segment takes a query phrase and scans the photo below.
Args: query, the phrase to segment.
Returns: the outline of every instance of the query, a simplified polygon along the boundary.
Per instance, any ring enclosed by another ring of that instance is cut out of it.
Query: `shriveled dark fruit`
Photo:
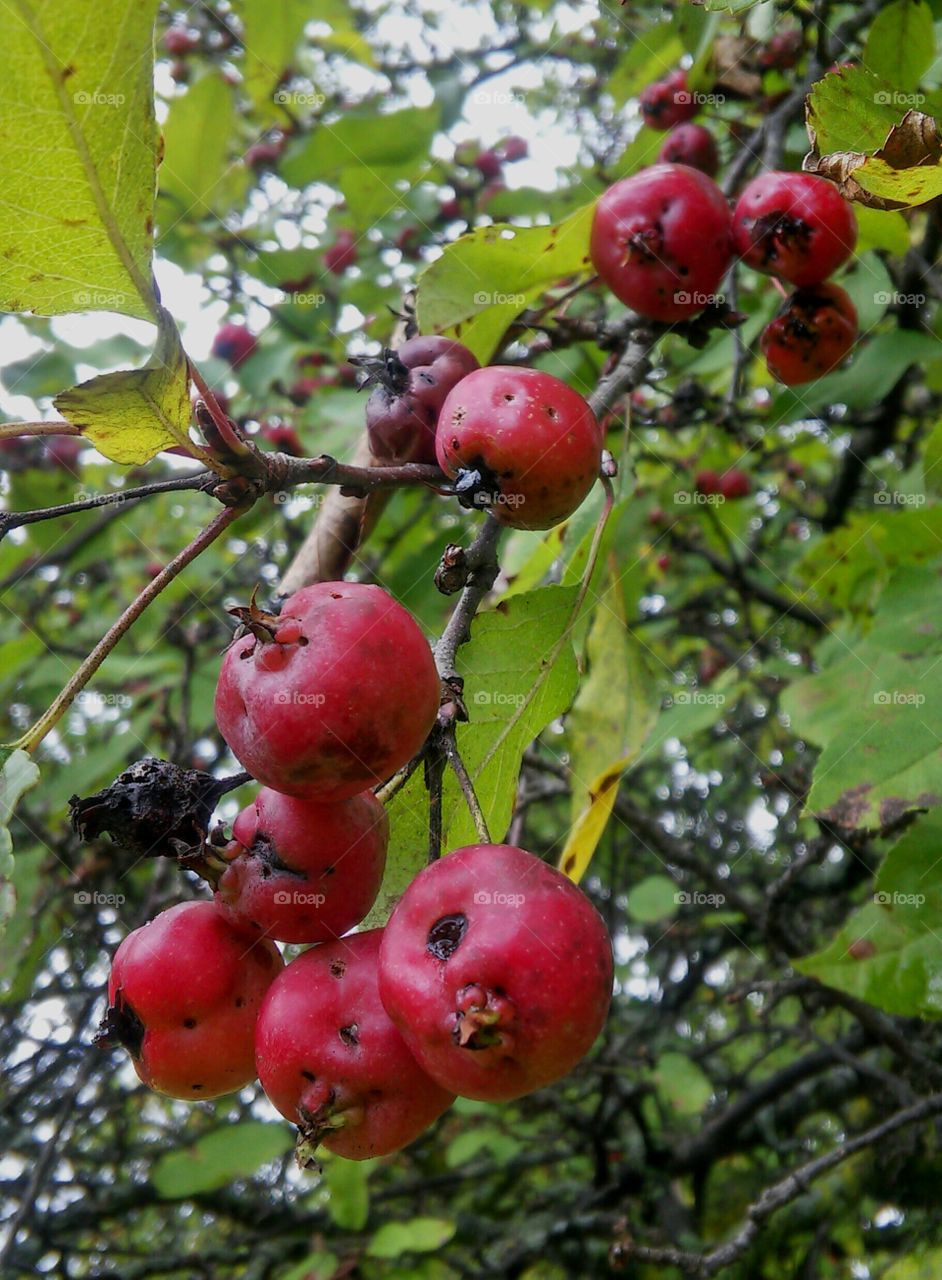
[[[430,335],[410,338],[395,351],[386,351],[380,360],[367,362],[368,380],[376,384],[367,403],[366,421],[372,454],[382,461],[435,463],[435,432],[441,408],[448,393],[465,376],[480,367],[474,355],[460,343],[444,337]]]
[[[644,123],[649,127],[658,130],[668,130],[695,117],[699,111],[699,105],[694,94],[689,90],[687,72],[679,67],[665,77],[646,86],[639,96],[639,102]]]
[[[705,468],[697,472],[695,476],[695,488],[698,493],[705,495],[712,495],[720,493],[721,481],[720,475],[715,469]]]
[[[687,165],[657,164],[611,186],[598,200],[591,232],[591,257],[598,275],[619,300],[649,319],[668,323],[692,317],[717,300],[716,292],[732,259],[731,216],[725,196],[711,178]]]
[[[612,947],[603,921],[585,895],[567,877],[520,848],[506,845],[476,845],[462,848],[423,869],[406,890],[386,926],[380,954],[380,996],[421,1066],[442,1085],[466,1097],[496,1101],[517,1098],[567,1075],[592,1046],[605,1021],[612,993],[613,968]]]
[[[688,122],[676,126],[667,136],[658,153],[658,162],[685,164],[714,178],[719,168],[719,153],[715,139],[707,128],[699,124]]]
[[[411,1143],[451,1105],[455,1093],[434,1083],[421,1069],[382,1006],[377,987],[377,966],[382,930],[373,930],[310,949],[289,964],[271,988],[259,1016],[256,1034],[256,1061],[261,1084],[273,1105],[300,1128],[299,1158],[311,1158],[318,1144],[347,1159],[365,1159],[389,1154]]]
[[[733,240],[736,253],[754,270],[779,277],[801,287],[813,286],[823,282],[848,260],[856,245],[857,227],[852,207],[841,195],[836,185],[813,174],[773,171],[761,175],[748,184],[742,192],[733,210]]]
[[[851,351],[858,336],[858,322],[856,310],[847,292],[835,284],[825,283],[812,288],[797,290],[786,299],[778,313],[762,332],[760,346],[770,372],[778,381],[786,385],[798,385],[821,377],[837,368]]]
[[[217,902],[236,926],[280,942],[315,943],[338,938],[366,917],[374,903],[383,878],[389,826],[385,808],[370,791],[340,801],[320,803],[285,796],[266,788],[240,813],[233,826],[233,839],[221,854],[230,861],[217,886]]]
[[[264,994],[284,965],[276,946],[263,940],[251,943],[227,921],[216,905],[209,901],[189,901],[168,909],[124,939],[115,954],[108,989],[109,1007],[96,1042],[103,1046],[121,1045],[129,1050],[138,1078],[155,1091],[181,1100],[203,1100],[239,1090],[255,1078],[254,1049],[255,1024]]]
[[[545,529],[559,523],[577,510],[599,475],[603,438],[601,429],[587,401],[565,383],[546,372],[523,367],[495,365],[471,373],[450,392],[442,408],[436,435],[436,454],[440,466],[455,482],[460,503],[470,509],[490,510],[499,522],[516,528]]]
[[[235,369],[242,365],[257,349],[257,340],[244,324],[229,323],[222,326],[215,336],[212,348],[212,355],[225,360]]]
[[[440,703],[440,683],[428,642],[410,613],[377,585],[329,581],[305,587],[286,600],[278,617],[251,608],[239,611],[248,633],[233,641],[225,656],[216,690],[215,711],[220,732],[242,765],[261,783],[283,793],[309,799],[334,800],[357,794],[392,775],[418,751],[435,721]]]

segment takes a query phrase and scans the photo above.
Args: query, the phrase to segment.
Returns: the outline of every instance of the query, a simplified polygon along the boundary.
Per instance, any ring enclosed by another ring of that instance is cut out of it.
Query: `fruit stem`
[[[503,528],[489,513],[465,555],[465,564],[469,574],[468,584],[464,589],[444,631],[435,648],[435,658],[440,676],[445,681],[456,679],[455,660],[457,649],[468,639],[472,619],[481,603],[491,588],[499,570],[495,552]]]
[[[242,513],[242,508],[232,507],[220,511],[214,518],[136,597],[88,655],[48,709],[20,739],[10,745],[12,749],[21,748],[32,754],[50,731],[54,728],[78,695],[124,635],[145,610],[182,570],[212,544]]]
[[[196,386],[213,422],[222,440],[229,450],[237,456],[244,456],[251,453],[246,441],[235,431],[229,419],[220,406],[213,391],[209,388],[199,371],[192,362],[188,362],[190,377]]]

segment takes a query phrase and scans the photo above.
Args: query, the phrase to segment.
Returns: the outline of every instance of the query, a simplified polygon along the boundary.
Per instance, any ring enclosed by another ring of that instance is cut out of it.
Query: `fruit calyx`
[[[516,1017],[514,1004],[503,993],[485,988],[473,982],[461,989],[457,994],[453,1039],[459,1047],[477,1052],[499,1047],[506,1053],[512,1045],[512,1038],[509,1031]]]
[[[470,510],[486,510],[496,505],[500,498],[501,491],[498,479],[494,472],[487,467],[482,460],[477,459],[469,467],[461,468],[455,473],[454,492],[461,506]]]
[[[95,1046],[102,1049],[118,1047],[123,1047],[136,1059],[140,1059],[146,1027],[131,1006],[123,1000],[121,991],[119,990],[114,1004],[108,1008],[100,1023],[98,1030],[93,1040]]]
[[[393,349],[385,347],[379,357],[351,357],[350,363],[362,371],[358,379],[357,389],[361,390],[373,386],[381,386],[394,396],[400,396],[408,389],[410,370]]]
[[[806,221],[789,213],[770,213],[756,218],[750,230],[750,238],[752,247],[760,252],[763,265],[767,267],[773,265],[783,244],[797,245],[806,242],[810,239],[812,229]]]
[[[364,1119],[364,1108],[356,1104],[345,1107],[337,1107],[336,1091],[325,1083],[317,1082],[304,1092],[304,1101],[298,1105],[298,1137],[295,1150],[296,1160],[300,1168],[319,1167],[316,1152],[326,1134],[333,1131],[362,1123]]]

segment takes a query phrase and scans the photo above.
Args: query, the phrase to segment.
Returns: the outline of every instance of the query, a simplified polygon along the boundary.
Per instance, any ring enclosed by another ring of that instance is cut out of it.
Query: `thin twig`
[[[486,820],[472,781],[457,747],[454,724],[452,723],[445,732],[443,743],[445,754],[456,776],[463,795],[472,816],[478,838],[481,843],[492,843]]]

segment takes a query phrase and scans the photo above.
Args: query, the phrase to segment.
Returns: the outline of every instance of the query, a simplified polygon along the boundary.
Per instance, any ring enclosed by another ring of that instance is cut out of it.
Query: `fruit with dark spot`
[[[257,339],[244,324],[229,323],[222,326],[215,336],[212,348],[212,355],[227,361],[235,369],[242,365],[257,349]]]
[[[847,292],[834,284],[827,283],[811,288],[797,290],[785,300],[778,313],[762,332],[760,346],[771,375],[785,385],[798,385],[821,377],[837,368],[853,348],[858,334],[858,322],[856,310]]]
[[[280,617],[243,609],[248,631],[231,644],[224,659],[216,691],[215,710],[220,732],[240,762],[259,782],[285,794],[320,800],[340,799],[361,792],[390,776],[420,749],[436,718],[440,703],[440,684],[429,645],[412,615],[377,585],[328,581],[304,588],[285,600]]]
[[[490,510],[500,523],[516,528],[545,530],[570,516],[585,498],[599,474],[603,434],[589,404],[566,383],[538,369],[494,365],[470,373],[449,394],[441,410],[436,437],[436,454],[440,466],[455,482],[460,503],[471,509]]]
[[[811,174],[773,171],[761,175],[748,184],[742,192],[733,210],[733,239],[736,253],[754,270],[782,278],[800,287],[813,286],[826,280],[849,258],[856,244],[857,228],[854,213],[833,183]]]
[[[356,243],[356,237],[353,231],[347,228],[342,228],[338,233],[333,243],[324,251],[323,258],[324,265],[332,274],[341,275],[357,262],[358,254]]]
[[[386,927],[380,955],[380,992],[384,1005],[419,1062],[432,1078],[463,1096],[486,1100],[510,1100],[549,1084],[567,1074],[589,1050],[604,1024],[611,997],[613,973],[612,949],[604,923],[585,895],[564,875],[520,848],[504,845],[478,845],[462,848],[422,870],[402,896]]]
[[[240,1089],[255,1079],[254,1036],[256,1019],[266,991],[284,965],[276,947],[265,939],[250,944],[212,901],[188,901],[168,909],[124,938],[115,955],[108,987],[109,1006],[96,1042],[104,1046],[120,1044],[129,1050],[137,1074],[148,1087],[171,1097],[189,1100],[212,1098]]]
[[[440,411],[447,395],[466,375],[479,368],[479,363],[472,353],[459,342],[441,336],[417,336],[406,341],[395,351],[387,350],[379,360],[360,362],[368,371],[367,383],[375,384],[366,407],[366,421],[372,454],[382,461],[435,463],[435,433]]]
[[[666,130],[690,120],[698,114],[699,105],[694,94],[689,90],[687,72],[679,67],[665,77],[646,86],[639,96],[639,102],[644,123],[649,127],[658,130]]]
[[[667,323],[689,318],[710,304],[732,259],[730,211],[723,193],[710,177],[686,165],[657,164],[611,186],[597,202],[591,233],[591,258],[600,277],[619,300],[643,316]]]
[[[233,826],[233,838],[222,854],[231,861],[218,882],[217,901],[236,926],[272,939],[292,943],[316,943],[340,937],[367,915],[374,903],[382,881],[388,840],[388,821],[384,807],[370,791],[332,803],[318,803],[285,796],[266,788],[240,813]]]
[[[347,1159],[364,1159],[389,1154],[412,1142],[450,1106],[455,1095],[434,1083],[419,1066],[381,1004],[377,987],[377,963],[382,931],[373,930],[310,949],[288,965],[269,991],[259,1017],[256,1035],[257,1069],[262,1086],[274,1106],[301,1129],[299,1156],[305,1157],[319,1144]]]
[[[713,136],[708,129],[699,124],[688,122],[676,126],[668,135],[661,147],[657,157],[660,162],[684,164],[694,168],[712,177],[717,173],[719,166],[719,152]]]

